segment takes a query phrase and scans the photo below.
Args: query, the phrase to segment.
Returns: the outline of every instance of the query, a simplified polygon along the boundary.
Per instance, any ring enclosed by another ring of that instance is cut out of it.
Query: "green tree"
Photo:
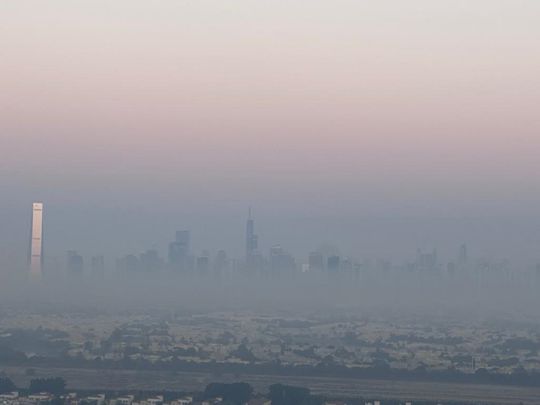
[[[60,377],[56,377],[54,378],[42,378],[32,379],[30,383],[29,390],[32,393],[47,392],[56,395],[62,395],[65,391],[66,383],[64,379]]]
[[[15,385],[12,380],[7,377],[0,377],[0,394],[1,394],[14,391],[18,388]]]
[[[242,405],[250,399],[253,393],[253,389],[248,383],[234,383],[230,384],[218,383],[211,383],[206,388],[203,395],[206,399],[217,397],[223,398],[224,402],[228,402],[235,405]]]

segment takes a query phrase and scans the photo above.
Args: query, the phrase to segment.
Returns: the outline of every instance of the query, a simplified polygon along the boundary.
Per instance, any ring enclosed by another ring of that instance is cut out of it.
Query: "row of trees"
[[[219,397],[223,398],[224,405],[244,405],[255,396],[254,389],[249,383],[212,383],[207,386],[204,391],[196,395],[197,399],[204,400]],[[306,388],[291,386],[280,384],[274,384],[269,387],[268,391],[264,396],[270,400],[273,405],[322,405],[325,401],[324,397],[311,394],[310,390]],[[31,380],[29,388],[21,391],[31,393],[47,392],[58,396],[48,405],[64,405],[59,396],[65,393],[66,382],[61,378],[37,378]],[[0,394],[19,390],[12,380],[6,377],[0,377]],[[355,405],[361,405],[365,403],[365,398],[359,398],[346,401]],[[418,402],[422,405],[435,405],[437,402],[428,401]],[[400,401],[388,400],[384,402],[393,405],[400,405]],[[163,395],[171,394],[173,392],[168,392]]]
[[[160,370],[192,372],[211,372],[215,374],[249,374],[310,377],[333,377],[394,380],[409,381],[425,381],[471,383],[508,385],[540,387],[540,371],[529,371],[516,366],[511,373],[503,373],[480,368],[474,373],[466,373],[454,368],[450,368],[446,370],[431,370],[421,366],[413,370],[391,368],[384,359],[384,352],[378,353],[378,357],[371,367],[346,367],[326,358],[317,365],[293,365],[283,364],[278,361],[259,363],[206,362],[196,362],[173,357],[172,360],[152,362],[145,359],[132,359],[126,356],[121,360],[105,360],[98,358],[91,361],[83,358],[65,356],[61,357],[44,357],[36,356],[29,358],[24,353],[0,346],[0,363],[4,365],[12,365],[34,367],[66,367],[99,369]],[[251,354],[242,347],[238,354],[248,358]]]
[[[40,378],[32,379],[29,386],[27,390],[29,393],[33,393],[46,392],[56,395],[62,395],[65,391],[66,384],[65,380],[59,377],[54,378]],[[19,390],[18,388],[12,380],[7,377],[0,377],[0,394]]]
[[[323,398],[312,396],[309,389],[278,384],[275,384],[269,387],[269,391],[267,397],[272,401],[272,405],[319,405],[323,403]],[[253,388],[248,383],[234,383],[230,384],[218,383],[212,383],[207,386],[202,396],[205,399],[219,397],[223,398],[225,404],[236,405],[243,405],[253,397]]]
[[[209,398],[222,397],[226,404],[235,405],[242,405],[249,401],[252,397],[254,392],[253,387],[247,383],[234,383],[230,384],[220,383],[211,383],[206,388],[201,396],[207,399]],[[310,393],[309,389],[289,386],[279,384],[271,385],[267,396],[271,400],[273,405],[317,405],[323,402],[320,399],[313,397]],[[47,392],[56,395],[60,395],[65,392],[66,382],[61,378],[57,377],[55,378],[40,378],[32,379],[27,391],[31,393]],[[12,380],[7,377],[0,377],[0,394],[6,393],[19,390]]]

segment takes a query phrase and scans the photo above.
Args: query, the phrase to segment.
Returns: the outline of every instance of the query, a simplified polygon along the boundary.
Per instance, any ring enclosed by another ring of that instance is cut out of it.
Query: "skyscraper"
[[[251,209],[250,207],[248,218],[246,225],[246,260],[249,264],[252,258],[256,252],[258,245],[258,238],[254,232],[255,230],[254,225],[255,227],[254,221],[251,214]]]
[[[101,256],[93,256],[91,259],[91,276],[99,278],[103,278],[105,274],[105,261],[104,256],[100,255]]]
[[[270,259],[270,270],[272,275],[289,274],[296,269],[296,264],[294,258],[279,245],[275,245],[271,247],[269,259]]]
[[[341,260],[340,256],[335,255],[327,258],[327,268],[329,273],[331,274],[335,274],[339,273],[341,265]]]
[[[84,260],[82,256],[75,251],[68,251],[67,254],[67,263],[66,261],[67,272],[69,276],[73,276],[80,277],[83,275],[84,267]]]
[[[190,263],[191,259],[190,252],[190,230],[181,230],[176,232],[176,236],[175,241],[169,244],[168,255],[169,265],[173,271],[186,271],[190,269]]]
[[[468,261],[468,251],[467,246],[466,244],[462,244],[460,247],[459,252],[458,262],[461,267],[466,266]]]
[[[190,231],[188,230],[179,230],[181,231],[176,231],[176,236],[175,240],[179,243],[185,248],[188,253],[190,249]]]
[[[317,251],[309,253],[309,259],[308,257],[309,269],[311,271],[322,271],[324,268],[324,257],[322,253]]]
[[[32,215],[31,234],[29,254],[29,259],[30,275],[31,279],[39,279],[42,277],[43,267],[43,203],[39,202],[34,202],[32,208]]]
[[[162,261],[159,257],[157,250],[154,249],[150,249],[140,255],[139,261],[143,272],[150,273],[159,271],[162,266]]]

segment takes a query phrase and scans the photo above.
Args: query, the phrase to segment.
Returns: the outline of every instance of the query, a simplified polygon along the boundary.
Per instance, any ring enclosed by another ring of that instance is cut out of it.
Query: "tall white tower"
[[[42,278],[43,264],[43,203],[39,202],[34,202],[32,208],[32,216],[31,235],[29,259],[30,273],[30,278],[34,280],[38,280]]]

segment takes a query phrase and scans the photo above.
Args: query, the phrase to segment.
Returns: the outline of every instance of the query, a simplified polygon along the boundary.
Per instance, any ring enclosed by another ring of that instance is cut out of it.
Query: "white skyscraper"
[[[31,234],[29,263],[30,267],[30,275],[31,279],[40,279],[42,275],[43,265],[43,203],[35,202],[32,208],[32,217]]]

